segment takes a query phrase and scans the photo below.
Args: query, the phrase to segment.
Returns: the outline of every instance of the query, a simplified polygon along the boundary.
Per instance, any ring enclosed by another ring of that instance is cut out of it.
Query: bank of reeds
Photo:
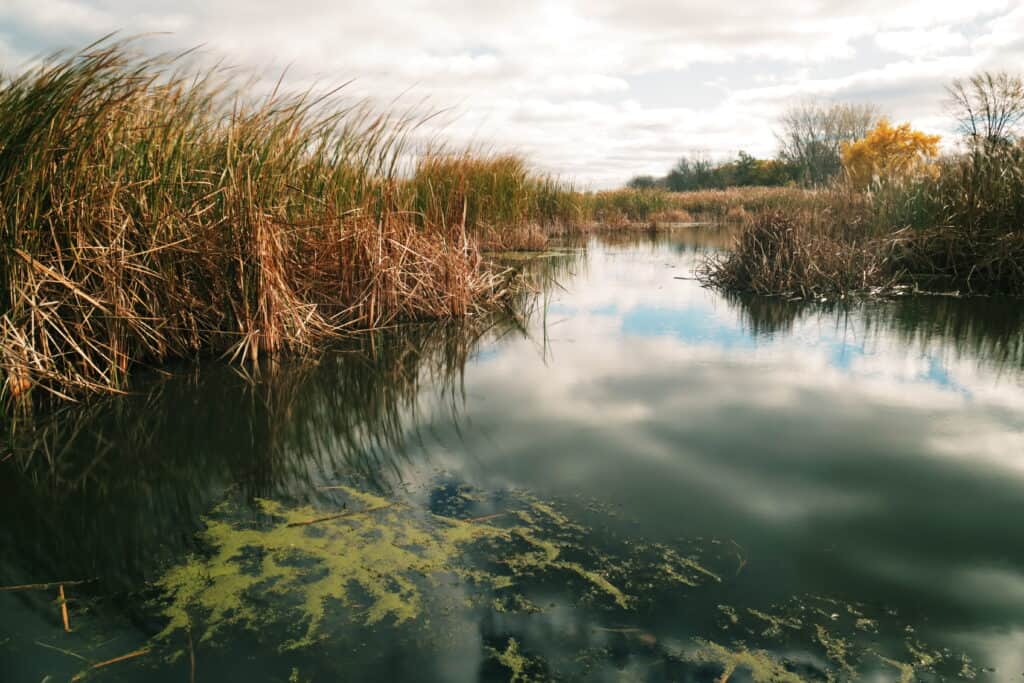
[[[777,187],[736,187],[720,190],[705,190],[681,192],[671,192],[661,189],[625,189],[584,194],[581,199],[581,214],[583,221],[604,227],[622,227],[704,222],[712,223],[739,222],[756,212],[774,209],[800,209],[813,205],[817,200],[817,192],[803,188]]]
[[[584,208],[571,186],[552,177],[533,172],[522,158],[514,155],[458,154],[426,154],[418,163],[411,183],[416,211],[424,225],[464,225],[481,248],[496,251],[542,249],[550,233],[567,231],[581,225]]]
[[[1024,296],[1024,146],[1005,144],[996,147],[976,150],[940,161],[935,173],[878,183],[866,193],[855,192],[841,184],[820,194],[822,204],[814,210],[763,211],[750,219],[742,230],[734,250],[709,262],[703,275],[708,282],[730,290],[789,296],[835,298],[856,293],[884,293],[923,291]]]
[[[219,71],[192,72],[180,57],[136,57],[125,44],[101,43],[0,81],[0,400],[48,394],[70,399],[85,392],[119,390],[133,365],[212,352],[246,360],[281,351],[300,351],[347,332],[385,327],[401,321],[462,316],[505,296],[505,283],[482,263],[473,234],[560,219],[559,184],[534,177],[514,158],[424,158],[413,175],[401,168],[420,120],[383,113],[327,95],[273,93],[257,100]]]

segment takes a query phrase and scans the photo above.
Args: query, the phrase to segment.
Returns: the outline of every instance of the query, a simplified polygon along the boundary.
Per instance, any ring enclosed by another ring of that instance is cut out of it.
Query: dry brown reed
[[[180,56],[140,57],[122,43],[101,43],[74,54],[54,57],[35,69],[0,83],[0,362],[3,395],[24,405],[29,395],[44,393],[67,399],[84,393],[121,390],[133,365],[213,352],[252,361],[265,354],[310,349],[331,337],[403,321],[463,316],[508,294],[500,278],[483,265],[465,220],[473,195],[433,187],[428,211],[423,211],[398,168],[418,119],[394,116],[328,96],[272,94],[258,101],[231,87],[221,72],[189,72]]]

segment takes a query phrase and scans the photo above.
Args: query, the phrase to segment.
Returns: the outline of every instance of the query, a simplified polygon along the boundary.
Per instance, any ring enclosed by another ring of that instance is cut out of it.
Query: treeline
[[[694,154],[681,158],[665,177],[658,178],[650,175],[633,177],[627,185],[632,189],[661,189],[676,192],[754,186],[782,186],[796,184],[799,177],[799,169],[789,162],[779,159],[759,159],[741,150],[734,160],[716,162],[701,154]]]
[[[864,138],[883,118],[879,109],[870,104],[835,103],[807,100],[795,104],[787,109],[779,119],[776,134],[778,152],[774,159],[759,159],[741,150],[734,160],[714,161],[700,153],[683,156],[665,177],[637,176],[628,182],[628,187],[635,189],[658,188],[676,192],[750,186],[783,186],[790,185],[817,186],[826,184],[839,174],[843,168],[841,154],[843,146]]]

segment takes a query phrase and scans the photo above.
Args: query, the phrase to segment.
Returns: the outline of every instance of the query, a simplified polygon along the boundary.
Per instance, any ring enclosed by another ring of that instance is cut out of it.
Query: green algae
[[[842,637],[832,634],[823,626],[819,624],[815,626],[815,635],[817,640],[823,647],[829,660],[837,664],[842,672],[852,675],[856,675],[856,670],[849,660],[851,647],[850,642]],[[830,675],[830,679],[835,678]]]
[[[747,651],[759,648],[779,652],[780,643],[812,673],[815,680],[839,681],[869,679],[910,681],[919,679],[924,672],[947,678],[971,679],[974,668],[969,656],[944,650],[937,650],[907,635],[915,631],[910,626],[900,622],[896,613],[885,609],[823,596],[804,595],[794,597],[784,603],[762,610],[751,608],[740,610],[728,605],[718,605],[720,630],[731,635],[725,645],[736,651]],[[821,666],[822,656],[826,664]]]
[[[274,520],[269,526],[240,526],[218,516],[209,517],[199,540],[213,551],[209,557],[194,557],[167,572],[155,585],[173,598],[163,613],[169,620],[158,639],[191,627],[197,614],[207,626],[200,641],[209,641],[223,628],[234,625],[255,629],[282,616],[275,610],[258,606],[269,601],[252,599],[256,595],[277,597],[296,607],[305,622],[304,633],[281,646],[287,650],[316,642],[329,605],[336,604],[358,614],[357,620],[369,626],[390,619],[396,626],[421,616],[424,603],[424,581],[446,572],[459,573],[460,568],[454,561],[466,546],[483,540],[507,537],[506,531],[484,524],[416,514],[406,508],[390,506],[388,500],[350,489],[346,491],[352,501],[374,511],[315,522],[323,514],[308,506],[289,508],[275,501],[257,500],[259,512]],[[471,579],[483,579],[482,574],[467,575]]]
[[[910,640],[905,644],[915,663],[915,666],[923,668],[930,668],[941,662],[944,658],[941,652],[929,652],[924,644]]]
[[[878,624],[877,620],[862,617],[858,617],[855,622],[855,628],[860,631],[871,633],[878,633]]]
[[[531,550],[511,556],[504,560],[504,564],[517,575],[538,574],[553,570],[569,572],[581,578],[599,592],[609,596],[621,609],[629,609],[633,600],[599,571],[587,568],[579,563],[561,558],[564,544],[558,541],[541,538],[531,531],[519,528],[514,531],[515,535],[528,543]]]
[[[511,595],[496,597],[491,604],[491,609],[497,613],[538,613],[544,611],[527,598],[517,593]]]
[[[766,637],[777,637],[782,635],[783,629],[800,630],[804,624],[800,619],[795,617],[777,616],[754,609],[748,607],[747,612],[768,625],[761,634]]]
[[[516,511],[516,515],[527,526],[513,528],[512,533],[528,545],[528,550],[510,555],[502,561],[516,576],[538,575],[554,571],[567,572],[573,574],[589,585],[595,593],[609,597],[620,609],[631,609],[635,599],[609,579],[605,571],[588,567],[564,557],[565,551],[579,546],[578,541],[589,532],[587,528],[573,521],[549,504],[527,497],[528,509]],[[609,557],[594,552],[593,564],[612,568],[616,563]],[[540,535],[541,531],[546,531],[545,537]]]
[[[544,611],[526,596],[538,597],[553,589],[567,598],[583,598],[602,610],[633,611],[640,601],[651,601],[668,591],[724,582],[706,561],[713,556],[692,540],[671,546],[597,535],[555,505],[518,492],[503,497],[498,513],[470,517],[473,511],[459,506],[444,511],[467,519],[444,516],[353,489],[335,487],[339,492],[331,504],[347,503],[347,511],[336,514],[309,506],[291,506],[268,500],[256,501],[254,512],[226,505],[213,510],[199,539],[204,551],[168,571],[156,585],[165,597],[163,641],[176,632],[191,631],[201,642],[219,642],[232,628],[273,635],[275,645],[283,650],[308,647],[338,632],[338,621],[362,627],[416,625],[400,637],[448,637],[444,624],[450,616],[474,612],[508,615],[513,625]],[[933,670],[944,656],[905,636],[898,639],[910,653],[910,659],[878,647],[876,636],[901,632],[900,623],[870,607],[823,597],[803,596],[763,609],[719,605],[720,627],[733,635],[727,640],[687,640],[681,651],[671,637],[630,626],[593,630],[623,632],[649,656],[723,668],[725,680],[739,670],[755,682],[802,680],[798,670],[810,672],[812,680],[851,680],[893,668],[901,681],[910,681],[923,670]],[[490,655],[518,681],[559,664],[523,655],[520,639],[511,638]],[[479,494],[471,493],[473,503],[487,503]],[[784,642],[787,660],[776,655]],[[494,511],[492,504],[477,512]]]
[[[198,539],[204,551],[169,569],[154,585],[165,599],[160,608],[167,623],[156,639],[165,641],[176,632],[193,632],[202,644],[215,641],[222,632],[238,628],[260,633],[273,624],[288,624],[289,636],[278,646],[284,650],[307,647],[325,638],[325,622],[339,620],[360,625],[426,623],[430,616],[478,606],[525,614],[542,611],[522,594],[519,583],[552,580],[567,574],[581,582],[572,584],[576,595],[622,610],[632,610],[638,598],[627,585],[636,571],[653,569],[661,586],[679,583],[691,587],[720,577],[691,557],[667,546],[623,543],[621,551],[601,552],[588,529],[551,504],[521,493],[511,497],[503,514],[464,519],[433,514],[348,487],[331,487],[334,505],[344,498],[345,509],[335,514],[306,505],[289,506],[275,500],[255,500],[255,516],[227,503],[212,510]],[[439,581],[452,579],[473,593],[449,609],[437,603]],[[656,584],[646,580],[640,588],[651,589]]]
[[[724,671],[718,680],[727,681],[736,670],[747,670],[753,683],[802,683],[802,679],[795,673],[787,669],[784,662],[764,650],[752,650],[741,647],[731,649],[713,642],[698,640],[699,649],[688,658],[695,663],[712,664],[720,666]]]
[[[722,580],[719,575],[705,567],[692,557],[685,557],[675,550],[662,544],[655,544],[651,546],[661,554],[661,561],[658,566],[661,571],[669,581],[693,588],[697,587],[706,579],[720,584]]]
[[[719,611],[727,620],[730,625],[735,625],[739,623],[739,616],[735,608],[728,605],[718,605],[717,607]]]
[[[961,654],[961,668],[959,674],[960,677],[971,681],[977,677],[977,671],[973,665],[973,661],[967,654]]]
[[[505,651],[499,651],[493,648],[488,648],[492,657],[499,663],[510,671],[511,676],[509,679],[510,683],[528,683],[536,679],[527,672],[535,666],[535,662],[521,652],[518,641],[514,638],[509,638]]]
[[[899,683],[912,683],[915,679],[915,668],[913,665],[886,657],[876,652],[872,653],[883,663],[896,669],[899,674]]]

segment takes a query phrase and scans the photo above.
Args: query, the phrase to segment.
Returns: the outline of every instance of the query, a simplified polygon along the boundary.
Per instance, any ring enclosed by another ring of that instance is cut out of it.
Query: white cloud
[[[166,2],[155,0],[9,0],[0,7],[0,64],[10,70],[31,56],[57,48],[78,47],[109,31],[147,35],[140,41],[153,49],[175,49],[203,44],[210,59],[221,59],[271,76],[289,64],[290,81],[299,86],[357,79],[349,93],[388,101],[404,92],[413,102],[427,96],[430,106],[458,111],[446,132],[455,143],[483,142],[528,153],[540,167],[597,186],[617,185],[634,173],[664,171],[674,157],[691,148],[704,148],[714,155],[732,154],[742,148],[762,155],[773,152],[772,121],[786,100],[803,93],[876,100],[905,118],[938,121],[942,82],[982,65],[1010,63],[1022,50],[1023,11],[1017,2],[982,0],[972,3],[913,0],[869,0],[862,2],[780,0],[754,5],[705,0],[596,0],[526,0],[516,3],[473,3],[460,0],[418,0],[381,4],[311,0],[238,0]],[[652,92],[633,91],[631,78],[653,76]],[[657,100],[664,93],[673,94],[671,106]],[[688,91],[704,91],[689,104]]]
[[[890,31],[878,33],[875,38],[877,44],[884,49],[912,57],[926,57],[963,47],[968,44],[966,37],[949,26],[942,26],[934,29],[917,29]]]

